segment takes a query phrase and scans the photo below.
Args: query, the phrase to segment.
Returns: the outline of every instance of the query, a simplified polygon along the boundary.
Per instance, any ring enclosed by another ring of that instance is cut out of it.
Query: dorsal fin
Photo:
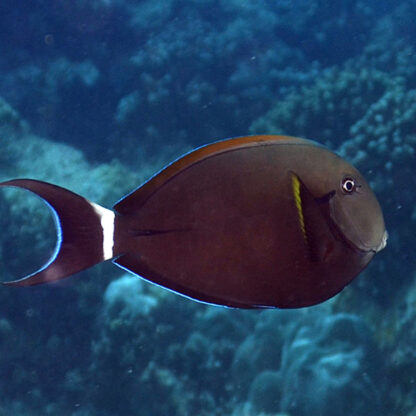
[[[120,214],[130,214],[136,212],[151,195],[165,183],[182,171],[188,168],[194,164],[219,153],[236,150],[242,148],[254,146],[261,144],[265,145],[282,144],[294,144],[317,145],[314,141],[287,136],[273,135],[254,135],[252,136],[246,136],[223,140],[200,147],[180,157],[157,173],[142,185],[121,199],[113,208]]]

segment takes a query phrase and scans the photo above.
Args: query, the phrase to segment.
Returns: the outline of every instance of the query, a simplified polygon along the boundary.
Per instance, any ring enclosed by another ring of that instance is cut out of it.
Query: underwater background
[[[123,272],[108,262],[57,284],[26,289],[0,287],[0,416],[16,415],[125,416],[209,416],[416,416],[416,43],[416,1],[302,0],[52,0],[0,1],[0,179],[27,177],[53,182],[109,207],[171,160],[194,147],[222,138],[259,133],[287,134],[319,140],[355,165],[367,178],[382,204],[389,236],[388,246],[352,284],[330,301],[307,309],[244,311],[204,305],[176,295]],[[24,276],[42,265],[54,251],[55,233],[52,215],[40,201],[26,192],[6,189],[0,193],[0,278],[4,281]]]

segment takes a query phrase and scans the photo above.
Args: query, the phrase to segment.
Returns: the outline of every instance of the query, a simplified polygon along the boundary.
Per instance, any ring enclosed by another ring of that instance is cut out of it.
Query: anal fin
[[[140,257],[132,254],[125,254],[113,260],[113,263],[125,270],[134,274],[152,283],[174,292],[178,294],[203,303],[223,306],[233,308],[240,308],[251,309],[262,308],[262,306],[241,303],[228,299],[222,299],[202,293],[184,286],[173,281],[173,280],[163,276],[148,266],[145,262],[141,261]]]

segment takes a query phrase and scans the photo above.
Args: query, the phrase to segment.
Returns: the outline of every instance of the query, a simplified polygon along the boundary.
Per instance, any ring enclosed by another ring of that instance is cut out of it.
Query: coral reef
[[[298,415],[307,415],[312,408],[316,414],[331,415],[335,404],[340,415],[349,414],[352,407],[347,405],[353,395],[355,414],[386,414],[381,406],[383,393],[386,386],[378,381],[383,370],[383,361],[370,330],[361,318],[346,314],[329,314],[329,306],[316,307],[311,314],[300,311],[282,311],[277,314],[272,311],[249,313],[202,306],[179,299],[144,284],[132,276],[124,276],[110,284],[105,293],[101,319],[100,333],[93,350],[93,364],[90,369],[99,388],[95,390],[97,408],[104,412],[114,408],[121,409],[117,398],[127,390],[136,398],[123,404],[123,414],[134,414],[139,403],[142,410],[157,415],[169,412],[180,414],[181,408],[176,398],[181,397],[182,406],[192,412],[205,415],[216,414],[215,409],[221,407],[233,413],[230,404],[253,414],[273,414],[280,411]],[[154,406],[155,390],[163,400],[163,405]],[[113,382],[114,375],[119,381],[116,389]],[[162,344],[164,349],[153,348]]]
[[[282,1],[275,4],[258,0],[250,2],[209,0],[203,2],[171,0],[162,3],[149,0],[133,3],[124,1],[58,2],[44,0],[32,5],[24,13],[32,18],[18,20],[3,38],[17,46],[2,64],[6,75],[0,85],[0,93],[28,119],[37,133],[81,147],[90,159],[106,161],[116,154],[132,161],[148,147],[153,151],[167,143],[191,142],[194,146],[216,138],[246,134],[251,122],[263,113],[273,101],[294,86],[306,83],[319,75],[317,67],[345,61],[363,51],[374,24],[391,10],[390,2],[382,1],[377,8],[368,7],[363,1],[333,1],[329,8],[326,1],[316,1],[311,3]],[[8,0],[2,4],[1,26],[6,28],[11,18],[15,21],[16,6]],[[360,31],[350,36],[356,26]]]
[[[371,338],[370,330],[359,317],[342,314],[336,314],[319,319],[318,315],[309,326],[305,326],[298,329],[291,340],[287,340],[283,351],[281,376],[284,381],[282,388],[282,409],[290,414],[306,415],[311,413],[330,416],[334,413],[347,416],[351,414],[362,415],[380,415],[387,414],[386,409],[382,407],[382,395],[386,386],[381,381],[380,377],[383,372],[383,362],[382,357]]]

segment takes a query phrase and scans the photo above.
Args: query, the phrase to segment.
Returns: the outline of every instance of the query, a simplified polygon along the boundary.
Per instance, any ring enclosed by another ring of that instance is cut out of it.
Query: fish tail
[[[29,190],[43,199],[51,209],[53,213],[57,230],[57,243],[54,255],[41,269],[32,274],[17,280],[2,283],[6,285],[19,286],[28,286],[57,281],[88,268],[103,261],[113,258],[114,225],[115,217],[114,212],[98,205],[66,189],[41,181],[26,179],[16,179],[0,183],[0,187],[15,187]]]

